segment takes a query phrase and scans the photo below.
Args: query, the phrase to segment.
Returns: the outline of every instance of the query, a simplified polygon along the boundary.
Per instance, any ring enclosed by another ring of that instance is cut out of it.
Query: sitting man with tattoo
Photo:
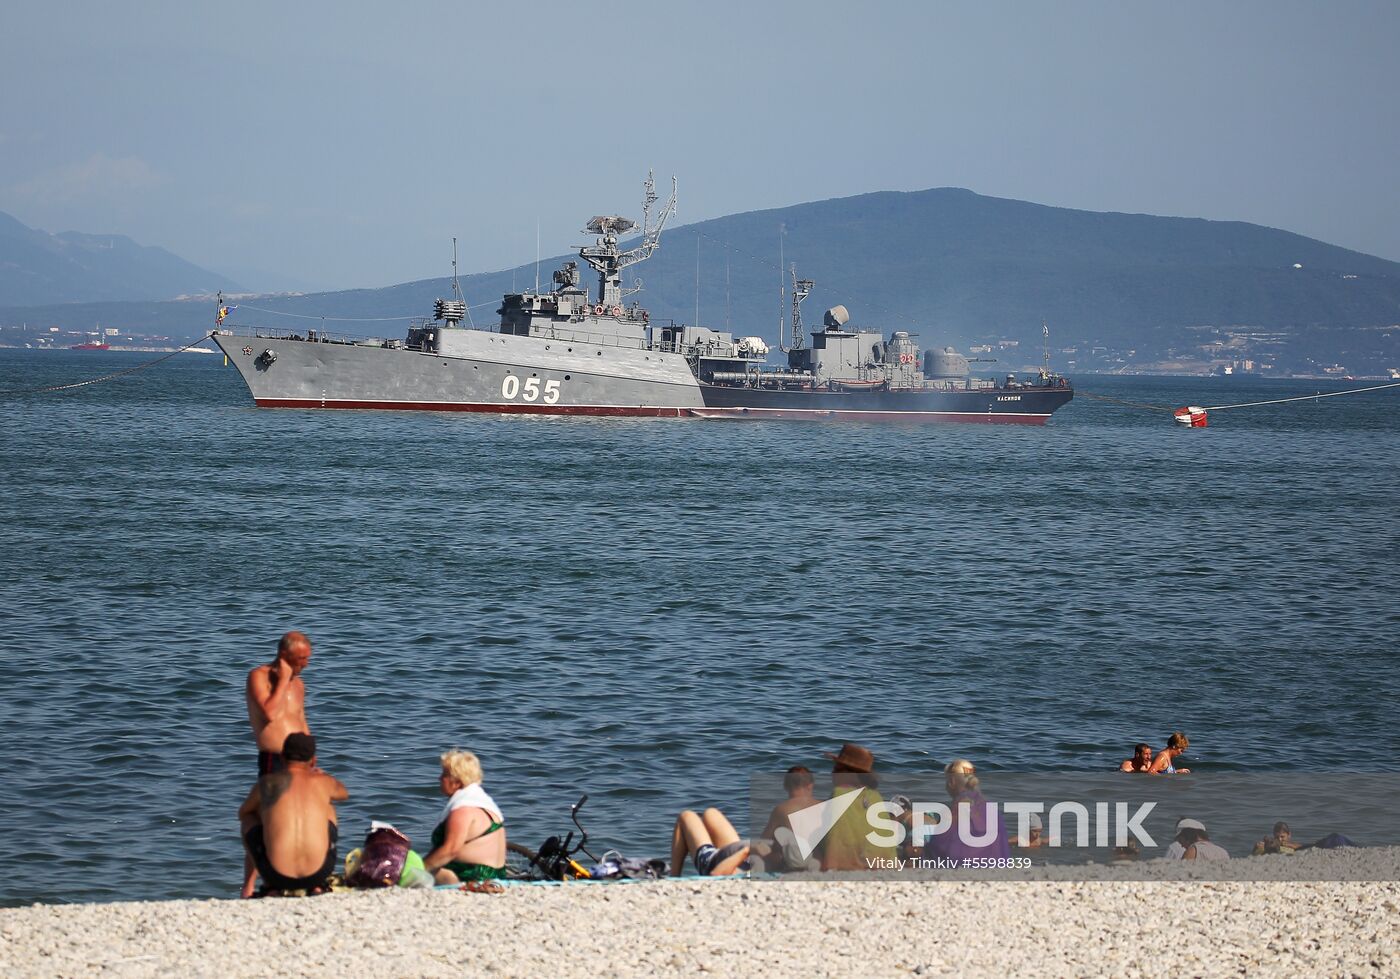
[[[315,740],[310,734],[292,733],[283,742],[280,768],[259,778],[238,811],[245,850],[253,869],[246,871],[241,897],[253,897],[258,876],[262,877],[265,896],[295,891],[318,894],[329,890],[329,877],[336,867],[338,829],[334,803],[348,798],[348,792],[341,782],[316,767]]]

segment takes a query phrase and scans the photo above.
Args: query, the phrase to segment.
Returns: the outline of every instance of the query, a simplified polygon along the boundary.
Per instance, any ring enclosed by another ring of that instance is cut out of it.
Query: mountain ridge
[[[655,256],[635,268],[646,285],[640,297],[655,321],[695,321],[714,327],[777,340],[780,228],[784,261],[817,285],[802,312],[809,328],[828,305],[845,304],[857,324],[922,333],[924,345],[985,343],[990,339],[1039,342],[1046,321],[1059,342],[1105,345],[1136,357],[1169,357],[1213,329],[1224,343],[1233,330],[1284,335],[1303,361],[1353,355],[1371,362],[1400,361],[1400,315],[1400,263],[1249,222],[1081,210],[980,195],[960,187],[917,191],[885,191],[729,215],[668,229]],[[428,313],[435,297],[450,295],[450,278],[434,277],[372,289],[261,297],[235,316],[249,325],[294,327],[325,316],[325,328],[353,334],[400,335],[410,313]],[[475,320],[490,322],[500,294],[525,288],[534,282],[534,263],[461,277]],[[190,304],[132,304],[82,311],[79,322],[145,319],[199,334]],[[559,262],[577,258],[569,253],[540,260],[544,281]],[[27,311],[0,308],[0,322],[13,322]],[[60,309],[28,310],[30,323]],[[595,288],[594,276],[585,268],[584,284]],[[400,316],[401,322],[364,322]]]
[[[0,301],[7,306],[30,306],[78,302],[110,302],[156,300],[239,287],[233,280],[200,267],[160,247],[139,244],[128,236],[70,231],[52,233],[27,226],[13,216],[0,211]]]

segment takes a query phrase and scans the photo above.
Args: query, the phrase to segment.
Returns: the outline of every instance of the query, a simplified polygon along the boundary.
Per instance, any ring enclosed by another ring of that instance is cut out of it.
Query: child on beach
[[[1286,822],[1280,821],[1274,824],[1271,835],[1260,840],[1254,845],[1252,855],[1262,855],[1272,853],[1291,854],[1302,848],[1302,845],[1293,841],[1291,835],[1291,830]]]

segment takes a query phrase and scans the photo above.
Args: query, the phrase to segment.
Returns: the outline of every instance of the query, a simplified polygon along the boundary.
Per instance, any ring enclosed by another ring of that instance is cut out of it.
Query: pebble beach
[[[340,892],[312,899],[216,900],[31,906],[0,912],[0,973],[8,977],[91,976],[530,976],[696,974],[716,975],[1198,975],[1394,975],[1400,967],[1400,882],[1382,881],[1204,880],[1179,864],[1154,863],[1133,869],[1161,879],[1124,881],[1120,867],[1089,869],[1092,880],[902,881],[716,879],[592,885],[515,886],[496,896],[449,890]],[[1300,867],[1291,860],[1372,866],[1376,877],[1395,876],[1400,848],[1230,861],[1289,877]]]

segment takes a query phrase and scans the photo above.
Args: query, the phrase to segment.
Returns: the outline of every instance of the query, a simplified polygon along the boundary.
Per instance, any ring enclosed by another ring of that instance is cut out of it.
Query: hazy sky
[[[455,234],[463,271],[495,270],[534,260],[537,222],[544,255],[566,252],[590,215],[614,211],[637,217],[645,170],[680,178],[679,224],[742,211],[881,190],[953,186],[1052,205],[1254,221],[1400,261],[1400,2],[1374,2],[865,2],[541,3],[238,2],[232,3],[11,3],[0,22],[0,209],[42,229],[125,234],[256,286],[292,280],[316,287],[376,286],[446,274]]]

